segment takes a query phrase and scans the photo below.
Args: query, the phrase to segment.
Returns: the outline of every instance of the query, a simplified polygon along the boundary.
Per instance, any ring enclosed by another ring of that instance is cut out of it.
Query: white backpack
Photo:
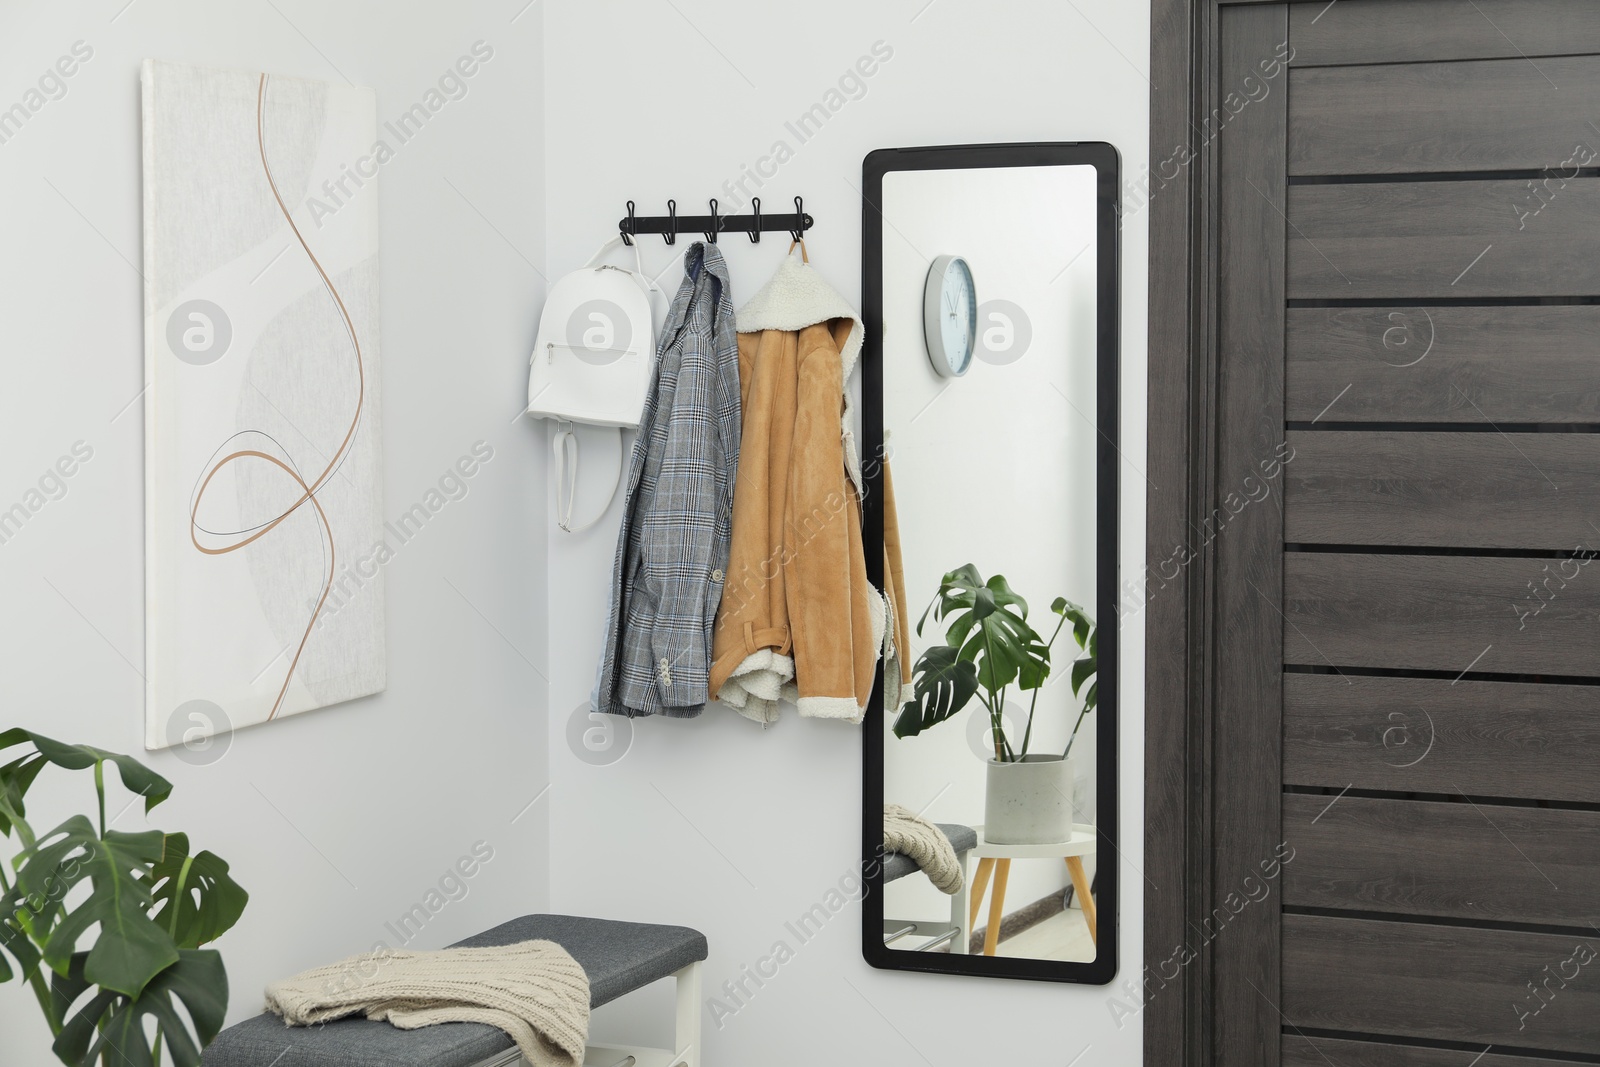
[[[561,277],[548,291],[532,355],[526,415],[558,421],[552,441],[557,481],[557,524],[572,534],[589,528],[604,514],[615,493],[627,455],[621,451],[621,430],[638,426],[653,368],[656,329],[649,293],[666,294],[644,274],[636,245],[634,270],[598,262],[624,241],[619,237],[605,243],[583,268]],[[574,529],[572,519],[578,467],[577,440],[572,423],[615,428],[619,443],[619,461],[612,489],[595,518]]]

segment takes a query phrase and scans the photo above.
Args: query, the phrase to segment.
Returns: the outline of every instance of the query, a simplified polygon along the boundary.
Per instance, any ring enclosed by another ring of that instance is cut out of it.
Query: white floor
[[[1096,951],[1082,912],[1076,909],[1070,909],[1057,914],[1001,943],[996,953],[1002,957],[1048,959],[1076,962],[1089,962],[1095,958]]]

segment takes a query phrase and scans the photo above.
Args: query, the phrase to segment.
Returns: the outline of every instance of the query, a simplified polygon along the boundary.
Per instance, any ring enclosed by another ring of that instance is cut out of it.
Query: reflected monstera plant
[[[976,695],[988,712],[996,762],[1021,762],[1029,752],[1038,693],[1051,674],[1053,644],[1069,621],[1081,655],[1072,663],[1071,686],[1074,694],[1084,702],[1061,758],[1066,759],[1086,716],[1097,706],[1097,625],[1082,607],[1058,596],[1051,604],[1051,612],[1058,617],[1048,642],[1029,623],[1027,602],[1010,588],[1005,576],[997,574],[986,580],[971,563],[946,573],[935,597],[916,626],[920,637],[929,618],[946,623],[944,641],[927,649],[914,664],[913,695],[902,707],[893,727],[896,737],[908,738],[956,716]],[[1031,696],[1024,735],[1015,741],[1007,735],[1004,717],[1008,690],[1013,686]]]
[[[229,991],[221,956],[206,946],[236,923],[249,896],[229,875],[228,864],[210,851],[193,852],[184,833],[111,831],[106,822],[106,767],[114,767],[125,787],[144,797],[146,813],[171,795],[172,784],[133,758],[82,745],[65,744],[20,728],[0,733],[0,772],[0,836],[21,846],[0,873],[0,985],[15,978],[31,987],[54,1038],[55,1056],[72,1067],[157,1067],[164,1047],[178,1067],[198,1067],[201,1049],[221,1030]],[[96,822],[80,813],[41,835],[26,820],[26,795],[42,770],[49,766],[92,773],[98,801]],[[155,1020],[153,1033],[147,1034],[146,1019]]]

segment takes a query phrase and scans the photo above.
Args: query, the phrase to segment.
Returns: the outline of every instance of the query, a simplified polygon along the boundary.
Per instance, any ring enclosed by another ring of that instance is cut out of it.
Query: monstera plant
[[[0,836],[21,846],[6,868],[0,865],[0,985],[16,977],[31,987],[53,1036],[55,1056],[72,1067],[157,1067],[165,1047],[178,1067],[198,1067],[201,1050],[221,1029],[227,1003],[227,978],[219,953],[202,947],[235,925],[249,895],[229,876],[227,863],[209,851],[192,852],[186,835],[159,831],[127,832],[108,829],[106,817],[106,768],[114,767],[126,788],[143,797],[146,813],[171,795],[172,784],[131,757],[81,745],[68,745],[20,728],[0,733],[0,773]],[[76,814],[46,833],[36,833],[26,818],[26,795],[41,771],[48,765],[71,771],[91,771],[98,800],[97,821]]]
[[[1083,697],[1083,704],[1061,759],[1067,756],[1085,717],[1097,704],[1097,626],[1081,606],[1059,597],[1051,605],[1051,612],[1059,617],[1048,642],[1030,624],[1028,603],[1010,588],[1005,576],[997,574],[987,580],[970,564],[944,574],[938,593],[916,626],[920,637],[930,616],[947,624],[943,643],[928,648],[914,665],[913,694],[900,711],[893,728],[899,738],[911,737],[955,716],[977,695],[989,715],[995,762],[1020,762],[1028,756],[1039,692],[1052,672],[1052,648],[1063,627],[1069,622],[1082,655],[1073,662],[1070,681],[1074,695]],[[1017,740],[1007,735],[1005,717],[1007,693],[1012,686],[1031,695],[1024,734]]]
[[[1074,773],[1068,756],[1085,718],[1097,705],[1098,640],[1096,623],[1081,607],[1058,596],[1050,610],[1058,618],[1048,641],[1031,625],[1027,602],[1012,590],[1002,574],[986,579],[970,564],[946,573],[934,599],[916,627],[920,636],[929,616],[945,624],[944,641],[929,647],[915,663],[912,695],[893,723],[897,737],[909,738],[954,717],[977,696],[986,710],[993,756],[986,760],[983,837],[996,844],[1040,844],[1066,841],[1075,830]],[[1040,691],[1051,674],[1053,645],[1068,622],[1082,654],[1072,664],[1071,689],[1083,702],[1062,754],[1031,754],[1034,720]],[[1020,739],[1007,733],[1005,713],[1011,687],[1030,695],[1026,726]]]

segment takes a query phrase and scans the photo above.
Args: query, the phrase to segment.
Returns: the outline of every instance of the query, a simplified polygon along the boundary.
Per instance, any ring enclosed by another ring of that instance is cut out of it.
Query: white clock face
[[[942,255],[935,258],[927,278],[925,294],[925,335],[930,361],[941,376],[952,377],[964,374],[970,366],[976,339],[976,298],[973,277],[966,261],[957,256]]]

